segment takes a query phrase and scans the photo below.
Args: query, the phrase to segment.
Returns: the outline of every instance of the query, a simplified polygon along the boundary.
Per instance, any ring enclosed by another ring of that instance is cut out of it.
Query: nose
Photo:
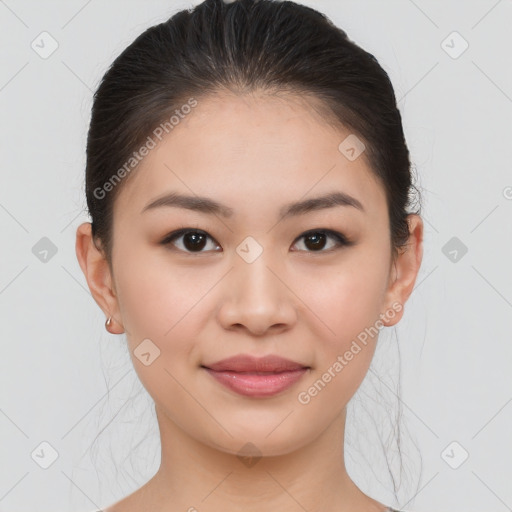
[[[275,334],[291,328],[297,319],[297,310],[294,304],[295,296],[284,274],[282,266],[277,264],[275,258],[271,264],[265,257],[265,251],[251,264],[236,256],[234,260],[234,266],[223,281],[223,287],[220,306],[218,310],[218,319],[225,330],[245,330],[256,336],[260,336],[270,333]]]

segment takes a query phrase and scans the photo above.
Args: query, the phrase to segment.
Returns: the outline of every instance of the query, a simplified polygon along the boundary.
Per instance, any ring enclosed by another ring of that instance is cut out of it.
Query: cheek
[[[199,331],[201,325],[197,313],[200,309],[196,307],[215,283],[215,277],[210,270],[196,266],[178,266],[169,262],[164,253],[153,249],[126,251],[126,257],[119,258],[114,264],[119,305],[127,334],[132,348],[146,338],[152,339],[161,347],[186,350],[186,340],[194,337],[195,332]]]
[[[318,318],[316,332],[326,334],[317,336],[316,358],[314,372],[301,388],[300,403],[305,405],[305,412],[329,422],[345,407],[357,390],[366,375],[374,353],[379,333],[376,322],[379,318],[382,290],[382,286],[386,279],[385,265],[357,257],[357,262],[341,265],[336,272],[331,271],[329,276],[312,275],[308,276],[309,286],[304,288],[304,300]],[[323,284],[314,288],[314,280]]]
[[[187,360],[193,365],[198,358],[196,352],[198,348],[195,343],[201,331],[204,312],[201,308],[201,299],[215,283],[213,273],[190,268],[171,266],[161,254],[157,258],[152,251],[134,251],[114,263],[118,299],[133,364],[141,382],[155,401],[159,402],[169,396],[173,398],[174,407],[181,406],[185,408],[188,402],[179,383],[187,380]],[[144,352],[150,352],[153,360],[153,354],[158,353],[157,357],[146,366],[138,357],[142,347],[146,347]],[[146,339],[151,340],[152,344],[141,344]]]
[[[366,258],[362,255],[354,253],[353,257],[348,258],[338,265],[327,267],[319,267],[315,270],[304,273],[300,279],[302,283],[300,296],[304,302],[317,317],[319,322],[323,325],[322,332],[328,334],[326,338],[334,348],[339,348],[348,343],[364,329],[374,324],[379,317],[384,288],[387,278],[385,261],[374,261],[374,258]]]

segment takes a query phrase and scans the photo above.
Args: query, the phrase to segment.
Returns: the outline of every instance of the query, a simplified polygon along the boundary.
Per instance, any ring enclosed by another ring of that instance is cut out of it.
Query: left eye
[[[312,230],[314,231],[309,231],[300,236],[297,240],[304,238],[304,245],[309,248],[313,248],[314,249],[307,252],[327,252],[343,246],[349,246],[353,244],[343,234],[330,230]],[[325,242],[330,238],[336,242],[325,250],[318,250],[318,248],[325,249]]]
[[[208,239],[212,241],[214,249],[220,246],[212,237],[202,230],[192,229],[182,229],[168,235],[161,243],[163,245],[175,245],[180,251],[195,253],[208,252],[203,250],[207,244]],[[304,239],[304,244],[307,252],[327,252],[343,246],[349,246],[353,244],[343,234],[330,230],[312,230],[303,234],[297,238],[294,244],[299,240]],[[326,241],[330,239],[336,241],[325,249]],[[181,244],[176,242],[182,238]]]

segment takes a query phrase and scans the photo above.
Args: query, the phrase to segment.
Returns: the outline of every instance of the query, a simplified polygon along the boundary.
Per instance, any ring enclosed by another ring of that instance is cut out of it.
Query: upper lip
[[[203,366],[215,371],[253,372],[277,372],[290,371],[309,367],[297,362],[275,355],[269,355],[262,357],[255,357],[243,354],[235,356],[210,364]]]

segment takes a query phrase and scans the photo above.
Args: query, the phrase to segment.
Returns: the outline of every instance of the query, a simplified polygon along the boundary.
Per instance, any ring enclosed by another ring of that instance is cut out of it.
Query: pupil
[[[306,246],[310,249],[317,249],[322,247],[323,246],[323,242],[325,242],[325,235],[321,233],[317,233],[315,234],[311,234],[306,237]],[[307,243],[310,240],[314,241],[311,245]]]
[[[205,238],[202,234],[196,233],[189,233],[184,235],[184,244],[187,250],[192,250],[197,249],[201,250],[204,246]]]

